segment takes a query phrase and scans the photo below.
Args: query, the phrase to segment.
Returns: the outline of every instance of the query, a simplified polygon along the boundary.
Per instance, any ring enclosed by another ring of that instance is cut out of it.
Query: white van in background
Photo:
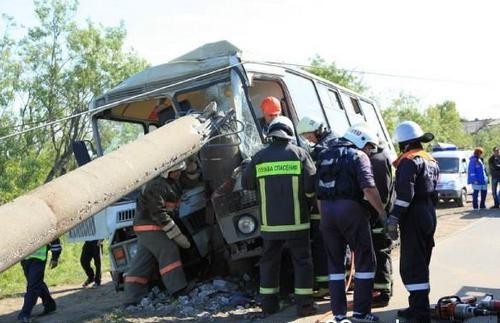
[[[467,195],[472,193],[471,186],[467,184],[469,158],[472,154],[472,151],[460,150],[454,145],[448,144],[437,144],[433,149],[431,155],[435,158],[438,163],[440,171],[440,175],[437,186],[437,189],[439,200],[446,202],[453,200],[459,207],[465,206],[467,199]]]

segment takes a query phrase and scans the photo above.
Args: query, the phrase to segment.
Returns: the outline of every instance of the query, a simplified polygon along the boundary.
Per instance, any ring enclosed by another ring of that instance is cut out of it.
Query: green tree
[[[408,120],[413,121],[421,125],[425,129],[426,122],[423,114],[419,110],[420,103],[417,97],[403,93],[400,93],[398,97],[392,100],[389,106],[382,110],[382,116],[388,130],[390,134],[393,134],[396,127],[400,122]]]
[[[492,153],[492,149],[496,146],[500,146],[500,125],[492,125],[494,126],[489,126],[481,130],[472,136],[472,143],[474,147],[479,146],[484,148],[484,155],[485,159],[489,158]]]
[[[19,79],[21,72],[21,66],[15,59],[16,42],[10,35],[10,30],[16,26],[12,18],[2,14],[3,33],[0,37],[0,132],[0,136],[4,136],[19,129],[17,125],[16,111],[13,107],[16,99],[16,94],[20,86]],[[14,137],[0,142],[0,205],[9,200],[19,192],[16,182],[18,176],[20,172],[19,168],[19,164],[22,159],[22,146]]]
[[[368,89],[363,83],[361,79],[352,73],[348,71],[341,69],[337,68],[336,63],[327,63],[324,59],[317,55],[315,58],[311,59],[309,67],[305,68],[305,70],[311,73],[330,81],[350,89],[356,92],[362,93]]]
[[[117,83],[127,76],[144,68],[147,64],[132,51],[124,51],[123,45],[126,34],[123,24],[114,28],[104,28],[87,21],[86,26],[80,29],[74,21],[77,8],[76,0],[69,1],[53,0],[49,2],[35,0],[35,12],[40,24],[29,29],[28,34],[22,42],[22,56],[25,70],[24,87],[28,100],[22,111],[23,120],[38,122],[60,119],[65,117],[79,114],[87,110],[91,99]],[[83,114],[60,123],[36,131],[29,135],[34,137],[29,143],[34,144],[39,143],[43,148],[41,153],[51,159],[50,166],[45,175],[44,181],[49,181],[67,171],[72,156],[71,141],[84,138],[89,130],[88,116]]]
[[[446,101],[440,104],[437,104],[426,109],[425,114],[426,126],[426,130],[433,133],[435,136],[435,142],[441,142],[452,143],[461,148],[470,148],[472,144],[471,137],[467,135],[460,120],[460,116],[456,108],[456,104],[452,101]]]
[[[124,25],[108,28],[96,25],[89,20],[80,27],[74,20],[77,9],[77,0],[51,0],[49,1],[35,1],[35,15],[37,19],[34,26],[27,29],[26,35],[18,42],[9,37],[7,31],[0,41],[0,65],[2,72],[0,76],[0,134],[4,135],[46,124],[51,121],[82,114],[48,126],[27,132],[22,135],[5,139],[0,142],[0,170],[2,174],[0,181],[0,201],[7,201],[26,191],[31,189],[64,173],[74,167],[70,141],[85,138],[89,133],[88,107],[93,98],[114,86],[123,79],[145,68],[147,63],[138,57],[135,51],[123,49],[126,35]],[[7,19],[9,25],[14,25],[13,19]]]

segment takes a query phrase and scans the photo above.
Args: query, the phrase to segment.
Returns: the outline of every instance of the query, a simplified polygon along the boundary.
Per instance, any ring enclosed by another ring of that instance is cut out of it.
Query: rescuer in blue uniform
[[[44,309],[41,315],[45,315],[54,312],[56,309],[56,304],[54,300],[51,296],[47,286],[44,281],[45,268],[46,266],[49,248],[52,254],[50,262],[50,268],[53,269],[58,265],[58,260],[62,249],[59,238],[48,244],[43,246],[26,258],[21,261],[22,268],[27,281],[26,294],[25,292],[23,306],[18,316],[18,320],[21,322],[30,322],[31,313],[39,297],[41,298]]]
[[[369,209],[363,206],[366,201],[377,211],[381,222],[385,224],[386,214],[374,181],[369,155],[376,151],[379,140],[376,134],[365,124],[359,124],[349,128],[342,138],[336,143],[320,153],[317,177],[317,197],[321,202],[320,207],[322,216],[320,228],[323,236],[328,258],[329,284],[331,299],[331,307],[336,322],[341,322],[346,319],[347,307],[347,301],[345,293],[345,267],[344,262],[347,244],[355,255],[354,260],[356,269],[354,289],[353,321],[378,322],[379,318],[371,314],[372,293],[376,262],[372,242],[369,218],[370,214]]]
[[[267,136],[271,141],[270,145],[256,153],[243,172],[242,181],[242,187],[246,189],[257,190],[261,211],[260,231],[263,242],[263,251],[260,263],[260,293],[262,297],[262,309],[264,313],[270,314],[279,311],[279,280],[282,249],[286,243],[289,248],[294,268],[295,290],[295,297],[298,316],[313,315],[316,311],[313,301],[313,272],[309,237],[310,222],[308,197],[314,196],[314,176],[316,169],[310,155],[303,149],[291,143],[295,136],[292,123],[288,118],[279,116],[271,122]]]
[[[387,234],[395,241],[398,237],[398,223],[401,235],[400,273],[403,282],[409,294],[409,308],[398,311],[398,315],[407,319],[411,322],[425,323],[430,322],[429,301],[430,284],[429,279],[429,267],[434,241],[434,234],[436,226],[436,219],[435,206],[437,201],[436,186],[439,174],[439,169],[435,160],[423,148],[422,143],[430,142],[435,136],[430,133],[424,133],[419,125],[411,121],[404,121],[397,126],[395,132],[395,139],[398,143],[401,154],[394,163],[396,170],[396,181],[395,185],[396,197],[394,208],[387,221]]]
[[[320,214],[316,198],[311,207],[311,248],[314,273],[314,285],[315,289],[314,296],[320,298],[328,294],[328,276],[327,257],[324,246],[323,240],[320,229],[321,214]],[[305,116],[301,119],[297,125],[297,133],[307,140],[311,146],[310,154],[314,162],[317,163],[319,154],[331,144],[337,141],[337,137],[329,130],[325,128],[322,122],[314,118]]]

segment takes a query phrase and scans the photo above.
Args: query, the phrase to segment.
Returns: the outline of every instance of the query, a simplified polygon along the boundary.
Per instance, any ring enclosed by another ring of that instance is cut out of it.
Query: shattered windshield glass
[[[233,70],[231,71],[232,91],[233,93],[237,119],[241,122],[244,129],[238,134],[241,141],[240,148],[243,158],[247,158],[251,157],[262,148],[262,142],[259,134],[252,114],[246,98],[242,82],[237,72]]]

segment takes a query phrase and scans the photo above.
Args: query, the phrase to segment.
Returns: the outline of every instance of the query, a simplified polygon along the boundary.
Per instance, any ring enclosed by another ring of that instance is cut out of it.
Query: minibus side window
[[[326,119],[324,114],[313,82],[309,79],[287,72],[285,76],[285,82],[293,103],[297,117],[297,121],[306,116],[315,118],[326,125]]]
[[[348,115],[351,125],[365,121],[364,117],[363,117],[359,103],[357,99],[343,92],[341,92],[342,101],[344,105],[344,107]]]
[[[390,140],[384,130],[377,113],[374,105],[365,101],[362,100],[360,101],[363,112],[366,118],[366,122],[376,131],[383,140],[384,138],[386,142],[389,142]]]
[[[343,136],[343,135],[349,127],[350,125],[345,112],[340,102],[339,94],[335,91],[320,83],[317,86],[318,90],[330,128],[336,136]]]

